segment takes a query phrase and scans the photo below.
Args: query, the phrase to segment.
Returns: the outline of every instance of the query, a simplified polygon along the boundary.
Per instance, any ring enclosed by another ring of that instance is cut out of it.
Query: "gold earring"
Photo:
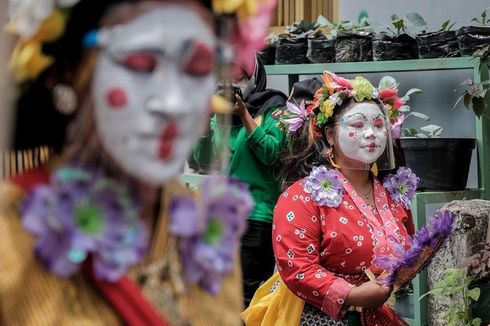
[[[333,151],[333,147],[331,147],[327,149],[325,155],[329,161],[331,166],[337,169],[340,169],[340,165],[335,162],[334,159]]]
[[[371,168],[371,171],[376,178],[378,175],[378,169],[377,164],[378,163],[374,162]]]

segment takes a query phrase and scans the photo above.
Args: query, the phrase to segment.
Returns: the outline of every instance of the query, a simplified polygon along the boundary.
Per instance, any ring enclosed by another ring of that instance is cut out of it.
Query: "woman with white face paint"
[[[263,1],[252,11],[241,5],[230,7],[227,1],[209,1],[64,0],[46,2],[16,0],[11,2],[9,30],[22,37],[12,56],[18,83],[23,86],[18,103],[14,147],[19,150],[44,145],[51,149],[38,155],[44,163],[48,154],[56,158],[34,170],[28,156],[18,171],[26,172],[0,184],[2,196],[0,206],[0,325],[170,325],[241,325],[242,296],[238,253],[240,236],[253,205],[251,196],[241,183],[219,178],[211,179],[204,184],[200,199],[190,193],[176,180],[209,114],[216,79],[214,72],[220,64],[230,64],[232,57],[218,63],[214,56],[219,44],[226,44],[237,35],[214,35],[225,24],[230,33],[239,32],[241,24],[268,14],[275,1]],[[265,25],[255,30],[260,34],[266,33]],[[237,52],[244,61],[248,57],[237,48]],[[240,23],[237,18],[235,10],[240,10]],[[269,10],[261,10],[264,3]]]
[[[244,312],[245,320],[268,319],[262,316],[264,303],[279,310],[299,311],[298,316],[290,316],[294,325],[344,325],[405,325],[404,321],[385,305],[393,289],[381,285],[373,278],[383,272],[377,265],[375,258],[397,254],[396,248],[409,247],[409,239],[414,230],[408,207],[419,179],[408,169],[401,167],[395,175],[388,175],[381,183],[377,178],[377,170],[390,170],[394,168],[390,123],[397,115],[392,102],[402,100],[396,97],[396,84],[389,89],[375,88],[363,77],[348,80],[326,71],[322,80],[310,79],[295,84],[285,113],[280,119],[285,129],[289,131],[289,147],[282,160],[281,176],[285,190],[274,209],[273,232],[273,245],[279,273],[263,286],[268,287],[273,280],[278,298],[264,296],[264,291],[259,290],[254,298],[255,304]]]

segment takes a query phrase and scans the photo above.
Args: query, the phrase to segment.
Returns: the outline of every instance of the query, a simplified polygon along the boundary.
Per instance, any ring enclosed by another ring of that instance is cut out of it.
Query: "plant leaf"
[[[474,97],[473,96],[472,102],[473,106],[473,110],[475,114],[477,117],[481,117],[485,112],[487,107],[487,104],[484,98]]]
[[[395,79],[391,76],[388,75],[383,77],[382,78],[379,83],[379,90],[381,90],[395,88],[397,84]]]
[[[406,92],[406,94],[401,98],[405,101],[408,101],[410,99],[410,95],[418,93],[422,93],[424,92],[420,89],[416,88],[411,88],[411,89]]]
[[[409,112],[410,110],[410,106],[406,105],[403,105],[398,111],[405,113]]]
[[[412,24],[416,26],[426,26],[427,24],[425,20],[424,20],[422,16],[415,12],[411,12],[413,13],[410,13],[405,16],[408,21]]]
[[[407,137],[416,137],[417,131],[416,129],[412,128],[405,128],[404,131],[404,136]]]
[[[319,15],[315,24],[315,26],[320,28],[327,27],[331,29],[335,28],[334,27],[334,24],[332,23],[326,18],[322,15]]]
[[[464,105],[468,110],[471,103],[471,101],[473,97],[473,96],[468,93],[465,93],[463,96],[464,99],[463,102]]]
[[[475,301],[479,301],[478,300],[480,296],[480,288],[476,287],[472,289],[467,291],[466,294],[469,297]]]
[[[482,321],[480,318],[475,318],[471,321],[471,325],[474,326],[480,326]]]
[[[464,97],[466,94],[466,93],[462,95],[458,98],[453,107],[453,111],[454,110]]]
[[[442,129],[442,127],[437,125],[426,125],[428,126],[424,126],[420,128],[422,130],[426,132],[432,133],[439,129]]]
[[[427,121],[429,120],[429,116],[426,115],[419,112],[413,111],[410,114],[414,116]]]

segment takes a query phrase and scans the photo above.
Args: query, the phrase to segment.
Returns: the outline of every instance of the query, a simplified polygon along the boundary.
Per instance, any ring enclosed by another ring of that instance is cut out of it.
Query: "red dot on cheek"
[[[113,88],[107,92],[107,101],[109,105],[110,106],[115,109],[120,109],[124,108],[127,104],[127,97],[126,93],[122,88],[116,87],[117,88]]]
[[[356,136],[356,133],[354,132],[350,132],[349,134],[349,138],[350,137],[352,138]]]

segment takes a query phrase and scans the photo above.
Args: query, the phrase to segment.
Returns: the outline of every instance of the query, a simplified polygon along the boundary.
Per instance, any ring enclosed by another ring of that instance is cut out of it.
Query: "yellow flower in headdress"
[[[353,88],[352,93],[356,101],[359,102],[363,101],[365,99],[372,99],[372,96],[374,88],[373,86],[368,80],[361,76],[357,76],[351,83]]]
[[[23,36],[15,20],[9,22],[5,27],[5,31],[12,34],[16,34],[21,36],[20,42],[25,42],[26,39],[33,40],[41,42],[50,42],[54,41],[64,34],[65,28],[65,18],[63,14],[60,10],[55,9],[42,23],[38,26],[37,31],[34,35],[27,38]]]
[[[17,44],[13,52],[10,65],[14,72],[16,80],[20,82],[37,78],[39,74],[43,72],[48,67],[53,63],[53,59],[51,57],[47,56],[42,53],[42,44],[36,41],[33,41],[24,43]]]
[[[22,38],[18,40],[11,57],[10,65],[14,72],[15,77],[18,82],[35,79],[48,67],[53,63],[53,59],[47,56],[42,53],[42,43],[47,42],[52,42],[62,36],[65,30],[65,18],[60,10],[53,10],[50,16],[43,21],[35,35],[28,40]],[[18,29],[13,20],[11,23],[7,24],[5,28],[7,32],[15,33],[19,33]]]
[[[335,104],[332,100],[328,99],[326,100],[325,100],[320,108],[320,110],[325,116],[327,118],[331,117],[333,115],[333,111],[335,106]]]
[[[42,23],[38,31],[32,39],[42,42],[52,42],[56,40],[64,34],[65,30],[65,18],[60,10],[54,10],[50,16]]]

